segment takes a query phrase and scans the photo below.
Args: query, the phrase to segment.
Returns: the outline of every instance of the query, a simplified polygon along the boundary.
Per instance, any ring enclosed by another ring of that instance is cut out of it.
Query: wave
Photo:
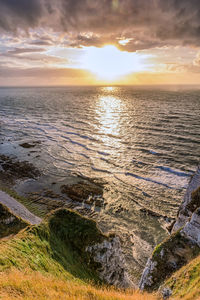
[[[80,152],[76,153],[88,159],[91,158],[89,156],[83,153]]]
[[[137,161],[136,159],[132,159],[132,163],[138,165],[144,166],[148,165],[148,164],[141,161]]]
[[[67,140],[73,144],[77,145],[83,148],[84,148],[89,151],[92,151],[92,149],[91,149],[85,145],[79,142],[75,141],[70,138],[63,135],[61,135],[61,137]]]
[[[128,176],[134,177],[134,178],[150,182],[160,185],[161,185],[170,189],[172,189],[174,188],[165,183],[151,179],[152,178],[144,177],[140,176],[133,173],[127,172],[125,172],[125,175]]]
[[[142,194],[146,197],[151,198],[153,197],[149,194],[143,191],[142,190]]]
[[[149,154],[150,153],[154,155],[159,155],[159,153],[153,150],[149,150]]]
[[[65,133],[69,135],[74,135],[82,138],[85,139],[92,141],[98,142],[96,141],[99,141],[94,138],[90,137],[86,135],[82,135],[74,132],[68,132],[70,131],[66,132]]]
[[[59,158],[60,157],[55,157],[55,156],[48,152],[47,151],[48,156],[52,158],[54,160],[53,162],[54,164],[54,161],[58,161],[64,163],[68,164],[69,165],[73,166],[76,164],[71,162],[70,162],[65,159]]]
[[[172,174],[182,177],[189,177],[193,174],[191,173],[186,173],[181,171],[177,171],[172,169],[169,167],[162,166],[158,166],[154,168],[159,169]]]
[[[100,169],[93,166],[92,167],[91,166],[92,170],[99,172],[110,174],[113,174],[109,171],[104,169]]]
[[[97,151],[97,153],[105,156],[109,156],[111,154],[101,151]]]

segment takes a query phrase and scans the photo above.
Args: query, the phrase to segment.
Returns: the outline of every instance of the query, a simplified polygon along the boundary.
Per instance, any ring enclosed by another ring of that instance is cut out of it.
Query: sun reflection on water
[[[101,90],[105,91],[109,91],[107,92],[112,91],[116,91],[116,87],[108,86],[106,87],[105,87]]]
[[[124,104],[120,98],[116,96],[117,92],[117,88],[113,87],[106,87],[102,89],[103,95],[100,95],[97,102],[96,107],[96,115],[98,122],[98,130],[101,136],[102,141],[106,144],[111,146],[111,144],[116,147],[117,140],[120,136],[121,131],[122,111],[123,113]]]

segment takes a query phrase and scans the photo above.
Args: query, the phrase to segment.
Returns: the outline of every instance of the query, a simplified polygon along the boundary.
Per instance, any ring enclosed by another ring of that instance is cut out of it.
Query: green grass
[[[85,248],[93,243],[100,242],[106,238],[97,227],[95,222],[89,219],[85,218],[74,212],[66,209],[59,209],[51,214],[39,226],[30,226],[21,232],[14,238],[8,241],[0,241],[0,271],[11,268],[13,266],[22,270],[28,265],[33,271],[47,272],[59,276],[78,278],[85,281],[91,280],[99,283],[99,279],[96,270],[98,266],[92,259],[89,253],[85,251]]]
[[[165,240],[160,244],[156,246],[152,254],[152,260],[157,263],[156,267],[152,274],[152,282],[153,282],[152,286],[147,286],[144,288],[148,291],[157,290],[162,283],[173,274],[176,270],[180,269],[184,265],[185,265],[191,260],[200,254],[200,250],[198,246],[191,243],[191,241],[189,240],[180,233],[181,229],[173,234]],[[163,256],[161,255],[161,251],[163,252]]]
[[[154,295],[128,290],[119,290],[107,286],[100,279],[97,272],[98,264],[93,261],[92,255],[85,250],[87,246],[101,242],[109,237],[102,234],[94,221],[84,217],[73,211],[66,209],[58,209],[47,216],[40,225],[36,226],[29,225],[12,238],[0,239],[0,299],[39,299],[61,299],[69,300],[73,299],[82,300],[147,300],[159,299]]]
[[[191,300],[200,299],[200,256],[198,256],[198,257],[194,259],[185,266],[183,266],[180,270],[173,274],[173,275],[170,279],[166,281],[164,285],[170,287],[173,291],[173,299],[178,299]]]

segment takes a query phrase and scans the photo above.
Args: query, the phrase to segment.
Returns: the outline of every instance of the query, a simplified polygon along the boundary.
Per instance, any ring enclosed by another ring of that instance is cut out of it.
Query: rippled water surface
[[[146,208],[163,216],[171,217],[175,216],[190,176],[196,168],[199,160],[200,130],[200,91],[180,91],[146,90],[123,87],[71,87],[65,88],[0,88],[0,136],[2,143],[0,147],[0,152],[15,155],[20,159],[30,161],[42,171],[47,181],[67,182],[79,175],[91,178],[101,178],[107,183],[104,192],[105,208],[99,209],[97,219],[102,229],[116,231],[121,236],[124,248],[131,268],[135,270],[135,265],[142,267],[153,246],[162,240],[167,234],[163,227],[164,220],[150,215],[146,215],[142,209]],[[19,143],[39,141],[33,151],[19,147]]]

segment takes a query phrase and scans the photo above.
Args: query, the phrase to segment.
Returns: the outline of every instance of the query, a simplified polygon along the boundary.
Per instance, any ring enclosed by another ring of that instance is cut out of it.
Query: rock
[[[146,214],[147,215],[149,215],[157,218],[161,218],[164,217],[160,214],[149,209],[145,208],[141,208],[140,211]]]
[[[172,291],[169,287],[165,287],[161,290],[161,294],[164,300],[168,299],[168,297],[169,299],[172,294]]]
[[[0,173],[0,180],[5,181],[14,181],[18,179],[27,178],[34,178],[39,176],[40,174],[39,170],[35,168],[32,164],[26,161],[18,161],[14,159],[4,155],[0,155],[0,164],[1,168]]]
[[[12,234],[15,234],[27,226],[29,224],[16,216],[4,205],[0,203],[0,238],[2,238]]]
[[[192,213],[192,216],[180,230],[173,234],[167,239],[162,243],[156,247],[150,259],[148,260],[140,281],[140,289],[144,289],[150,291],[157,289],[161,283],[163,283],[166,278],[172,275],[175,271],[179,269],[185,264],[195,257],[200,254],[200,207],[197,208],[193,213],[192,212],[195,207],[200,205],[200,188],[192,193],[190,201],[188,204],[190,204],[190,212]]]
[[[40,143],[39,141],[35,141],[31,143],[25,142],[18,145],[20,146],[27,149],[35,147],[36,145]]]
[[[200,188],[200,165],[197,169],[196,173],[193,175],[190,181],[187,189],[182,203],[179,209],[177,219],[172,229],[172,233],[176,232],[179,229],[185,225],[190,218],[195,209],[196,209],[200,203],[196,206],[193,207],[192,203],[192,193],[199,188]]]
[[[190,221],[188,221],[181,231],[181,233],[185,235],[187,238],[191,239],[192,242],[196,244],[200,247],[200,208],[198,208],[193,214]]]
[[[155,248],[150,259],[148,260],[140,281],[140,289],[144,289],[150,291],[158,289],[167,277],[170,277],[173,273],[200,253],[200,167],[198,167],[197,171],[192,178],[187,189],[176,220],[174,225],[171,226],[172,235],[162,243]]]
[[[62,185],[61,188],[61,192],[65,194],[70,198],[75,201],[80,202],[84,202],[91,205],[96,202],[96,205],[101,207],[103,204],[103,187],[100,185],[95,184],[90,182],[83,181],[77,182],[79,183],[68,185]]]
[[[72,251],[74,257],[80,258],[81,264],[85,265],[86,268],[102,281],[116,286],[126,288],[133,287],[133,284],[129,278],[128,272],[127,272],[125,259],[121,249],[120,239],[114,234],[104,235],[98,227],[96,222],[91,219],[85,217],[74,211],[67,209],[59,209],[52,212],[48,217],[48,229],[51,233],[55,234],[60,243],[70,247],[70,251]],[[66,252],[62,255],[69,255]]]
[[[100,199],[96,199],[95,202],[95,206],[100,207],[102,207],[104,204],[103,199],[99,198]]]
[[[133,287],[133,284],[129,277],[128,273],[126,270],[126,265],[124,256],[122,252],[121,247],[120,241],[118,237],[112,237],[111,239],[105,240],[101,243],[98,243],[94,245],[87,247],[86,250],[92,254],[94,261],[100,264],[99,271],[99,275],[102,280],[109,284],[122,288],[128,288]]]
[[[176,223],[176,220],[174,220],[167,226],[166,227],[167,231],[170,233],[171,233],[175,223]]]
[[[53,191],[51,190],[46,190],[44,191],[43,191],[42,195],[46,197],[53,198],[53,199],[58,198],[61,196],[57,194]]]
[[[139,283],[139,288],[142,290],[144,290],[146,287],[147,286],[151,287],[154,282],[153,281],[152,275],[151,275],[154,271],[157,265],[157,262],[152,260],[152,259],[149,258],[146,265],[142,275],[141,279]]]
[[[85,203],[89,205],[91,205],[95,202],[94,201],[92,197],[89,197],[89,198],[85,200]]]
[[[65,201],[60,200],[62,199],[60,195],[57,194],[50,190],[47,190],[42,192],[37,192],[29,193],[28,197],[30,202],[34,203],[35,204],[39,207],[41,207],[42,206],[44,211],[50,212],[52,210],[63,207],[65,205]]]

